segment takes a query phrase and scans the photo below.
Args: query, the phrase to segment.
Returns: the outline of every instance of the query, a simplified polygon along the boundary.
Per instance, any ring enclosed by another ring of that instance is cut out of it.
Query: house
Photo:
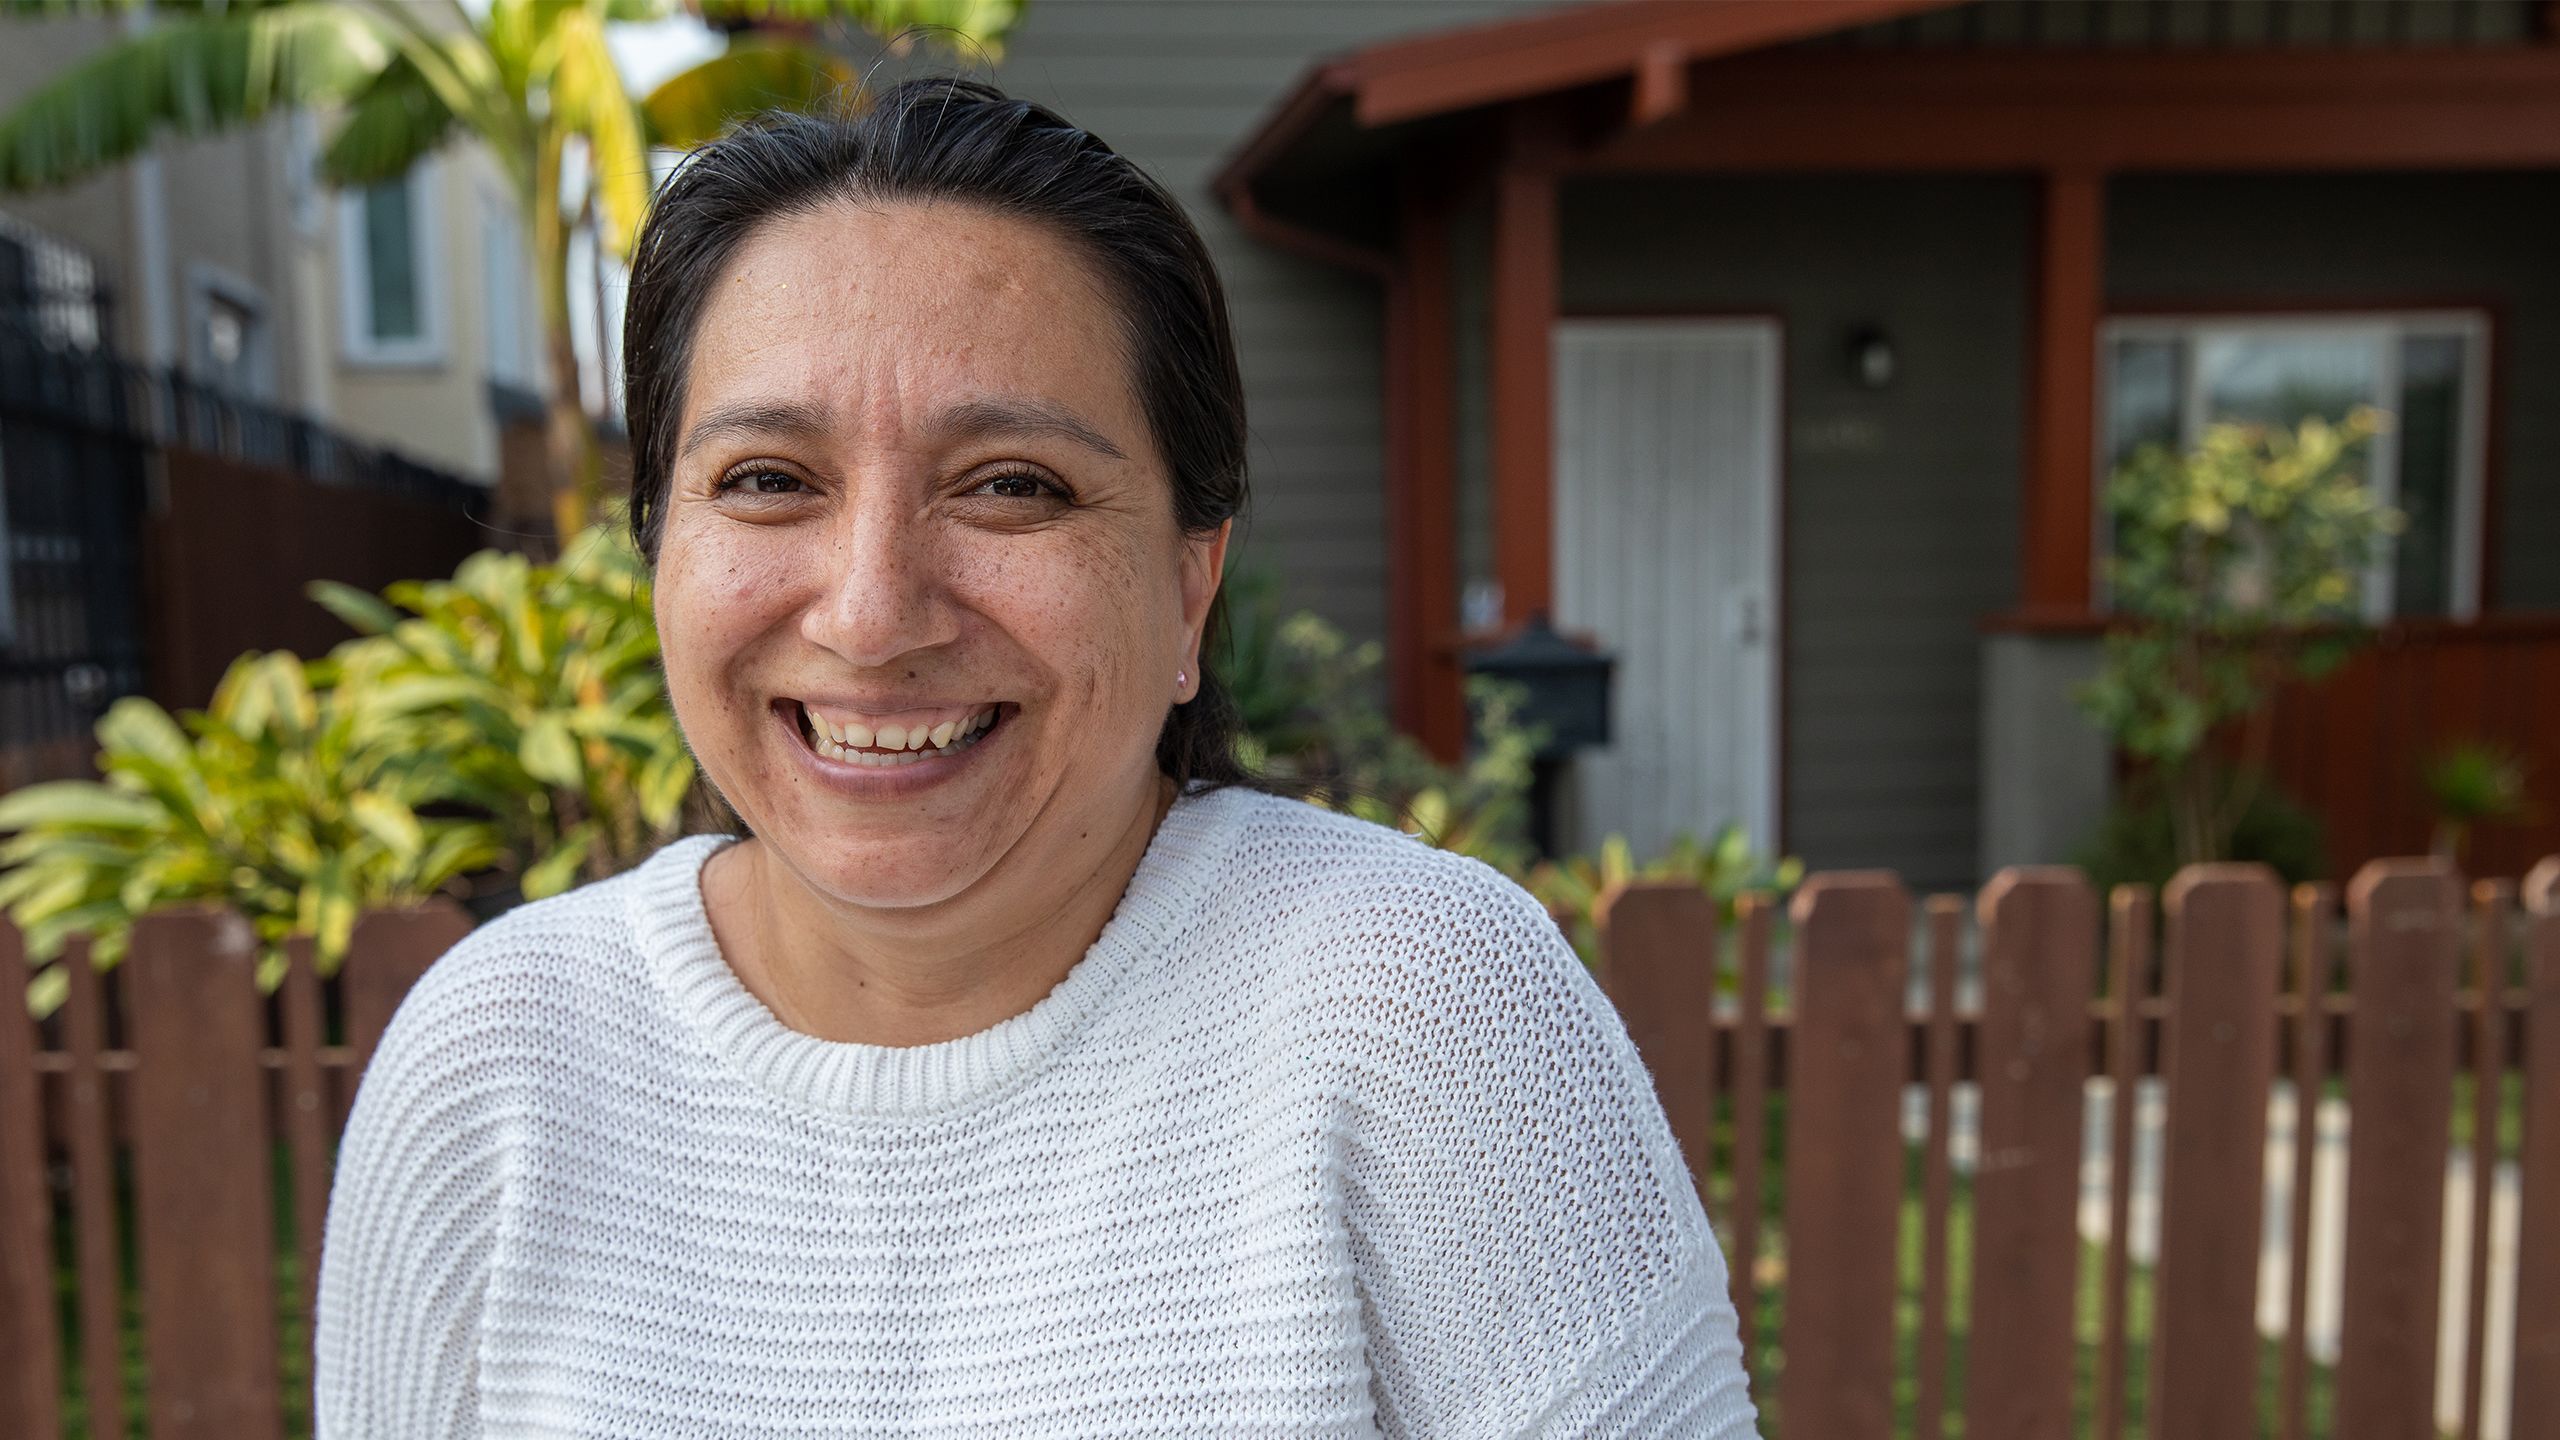
[[[2560,373],[2560,10],[2542,0],[1618,0],[1566,6],[1081,4],[1032,5],[997,78],[1112,139],[1194,203],[1232,289],[1254,425],[1257,519],[1244,551],[1351,628],[1387,640],[1397,718],[1447,754],[1462,745],[1461,666],[1468,641],[1543,611],[1617,654],[1615,741],[1573,763],[1570,838],[1625,831],[1642,847],[1732,818],[1819,867],[1893,867],[1917,887],[1968,885],[2003,863],[2065,860],[2108,802],[2111,756],[2068,698],[2104,627],[2102,475],[2139,440],[2190,438],[2207,419],[2378,404],[2402,420],[2369,476],[2414,522],[2365,587],[2386,642],[2328,685],[2280,705],[2277,779],[2327,820],[2333,867],[2427,845],[2417,766],[2445,738],[2500,739],[2532,750],[2547,821],[2560,805],[2560,409],[2542,401]],[[2560,839],[2552,826],[2482,839],[2477,869],[2502,874]]]

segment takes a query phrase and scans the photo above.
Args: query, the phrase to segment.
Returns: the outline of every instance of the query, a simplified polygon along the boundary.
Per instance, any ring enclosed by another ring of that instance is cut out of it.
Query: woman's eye
[[[740,491],[758,495],[776,495],[790,493],[801,485],[798,478],[786,472],[765,469],[733,472],[721,478],[717,487],[720,492]]]
[[[1040,498],[1055,493],[1055,488],[1036,476],[1026,473],[1016,472],[996,476],[984,482],[980,488],[999,497],[1025,499]]]

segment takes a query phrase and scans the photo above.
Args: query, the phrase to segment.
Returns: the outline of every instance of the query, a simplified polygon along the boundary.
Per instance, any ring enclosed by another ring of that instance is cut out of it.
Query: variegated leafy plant
[[[347,655],[332,686],[319,685],[299,657],[281,651],[243,656],[229,668],[206,709],[173,716],[148,698],[117,700],[96,725],[103,781],[58,781],[0,796],[0,830],[15,832],[0,848],[0,903],[23,932],[36,972],[26,990],[30,1011],[41,1018],[59,1007],[69,981],[58,960],[70,935],[90,934],[94,964],[112,964],[126,952],[134,919],[153,910],[194,902],[228,903],[251,918],[263,947],[257,978],[271,991],[283,973],[285,936],[311,933],[323,974],[333,973],[362,910],[423,899],[457,875],[490,864],[500,853],[499,828],[484,819],[422,816],[421,809],[454,794],[440,756],[408,747],[378,702],[381,653]]]

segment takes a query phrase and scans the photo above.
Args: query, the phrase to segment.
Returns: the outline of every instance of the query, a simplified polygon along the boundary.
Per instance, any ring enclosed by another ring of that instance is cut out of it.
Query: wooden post
[[[2162,1068],[2167,1083],[2166,1148],[2162,1162],[2159,1258],[2155,1273],[2150,1434],[2189,1440],[2248,1440],[2256,1435],[2257,1338],[2253,1313],[2260,1252],[2266,1110],[2275,1062],[2274,1008],[2283,939],[2283,896],[2273,873],[2258,865],[2197,865],[2182,870],[2167,889],[2166,982],[2169,1016]]]
[[[263,1004],[255,983],[255,933],[238,913],[198,906],[146,916],[135,923],[127,968],[134,1075],[135,1204],[150,1385],[151,1434],[158,1440],[195,1436],[264,1440],[281,1434],[266,1088],[261,1064]]]
[[[2398,1440],[2435,1433],[2440,1251],[2455,1058],[2454,1001],[2462,935],[2460,888],[2451,868],[2436,861],[2377,861],[2362,868],[2349,888],[2352,1013],[2347,1043],[2348,1102],[2353,1120],[2346,1187],[2343,1313],[2336,1395],[2337,1440]]]
[[[368,912],[356,923],[339,979],[350,1064],[340,1069],[333,1134],[342,1132],[363,1071],[399,1003],[432,963],[473,928],[469,914],[451,900],[439,899],[412,908]]]
[[[2096,895],[2079,871],[2059,868],[2014,868],[2002,871],[1983,892],[1978,906],[1984,935],[1977,1059],[1980,1108],[1970,1343],[1967,1440],[2044,1440],[2072,1429],[2079,1238],[2076,1225],[2082,1143],[2082,1083],[2090,1072],[2090,1027],[2098,926]]]
[[[1506,624],[1552,608],[1553,331],[1560,281],[1555,140],[1545,127],[1558,122],[1538,107],[1515,107],[1505,150],[1495,174],[1491,269],[1491,380],[1495,558]]]
[[[1780,1417],[1789,1435],[1817,1440],[1885,1440],[1894,1433],[1895,1328],[1902,1150],[1898,1112],[1909,1065],[1905,991],[1912,905],[1899,879],[1884,871],[1816,875],[1795,896],[1797,1009],[1790,1046],[1787,1199],[1789,1234],[1821,1241],[1791,1245]]]
[[[1400,265],[1388,284],[1386,421],[1389,457],[1388,559],[1394,720],[1445,764],[1462,758],[1468,737],[1462,671],[1444,646],[1458,631],[1455,349],[1448,189],[1439,177],[1407,170],[1401,191]]]
[[[2530,1218],[2560,1213],[2560,856],[2537,865],[2522,891],[2528,913],[2526,980],[2529,995],[2524,1070],[2524,1129],[2519,1149],[2520,1213]],[[2560,1226],[2529,1222],[2519,1226],[2511,1416],[2545,1417],[2560,1413]],[[2523,1433],[2511,1421],[2511,1433]]]
[[[2104,175],[2095,171],[2059,170],[2045,175],[2038,224],[2021,525],[2023,605],[2025,611],[2077,615],[2090,609],[2095,502],[2093,469],[2096,433],[2096,340],[2104,293]]]
[[[60,1347],[56,1327],[50,1197],[47,1190],[47,1148],[35,1066],[37,1035],[24,998],[24,978],[28,973],[22,935],[14,925],[0,918],[0,975],[9,979],[0,992],[0,1434],[52,1437],[59,1434]]]
[[[1651,1074],[1672,1132],[1689,1166],[1703,1205],[1709,1203],[1715,1132],[1715,1021],[1713,1012],[1718,949],[1718,926],[1714,899],[1693,883],[1653,883],[1629,886],[1603,899],[1598,915],[1604,984]]]

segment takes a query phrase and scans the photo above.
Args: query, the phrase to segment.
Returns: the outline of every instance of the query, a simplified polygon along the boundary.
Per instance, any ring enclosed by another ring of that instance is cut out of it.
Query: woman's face
[[[675,714],[710,779],[755,831],[816,890],[849,904],[931,906],[1012,875],[1016,894],[1085,874],[1157,796],[1154,750],[1169,705],[1197,690],[1199,636],[1223,561],[1225,535],[1186,537],[1134,383],[1117,303],[1080,253],[1039,225],[956,203],[830,204],[763,225],[742,244],[701,313],[685,389],[656,574],[655,605]]]

